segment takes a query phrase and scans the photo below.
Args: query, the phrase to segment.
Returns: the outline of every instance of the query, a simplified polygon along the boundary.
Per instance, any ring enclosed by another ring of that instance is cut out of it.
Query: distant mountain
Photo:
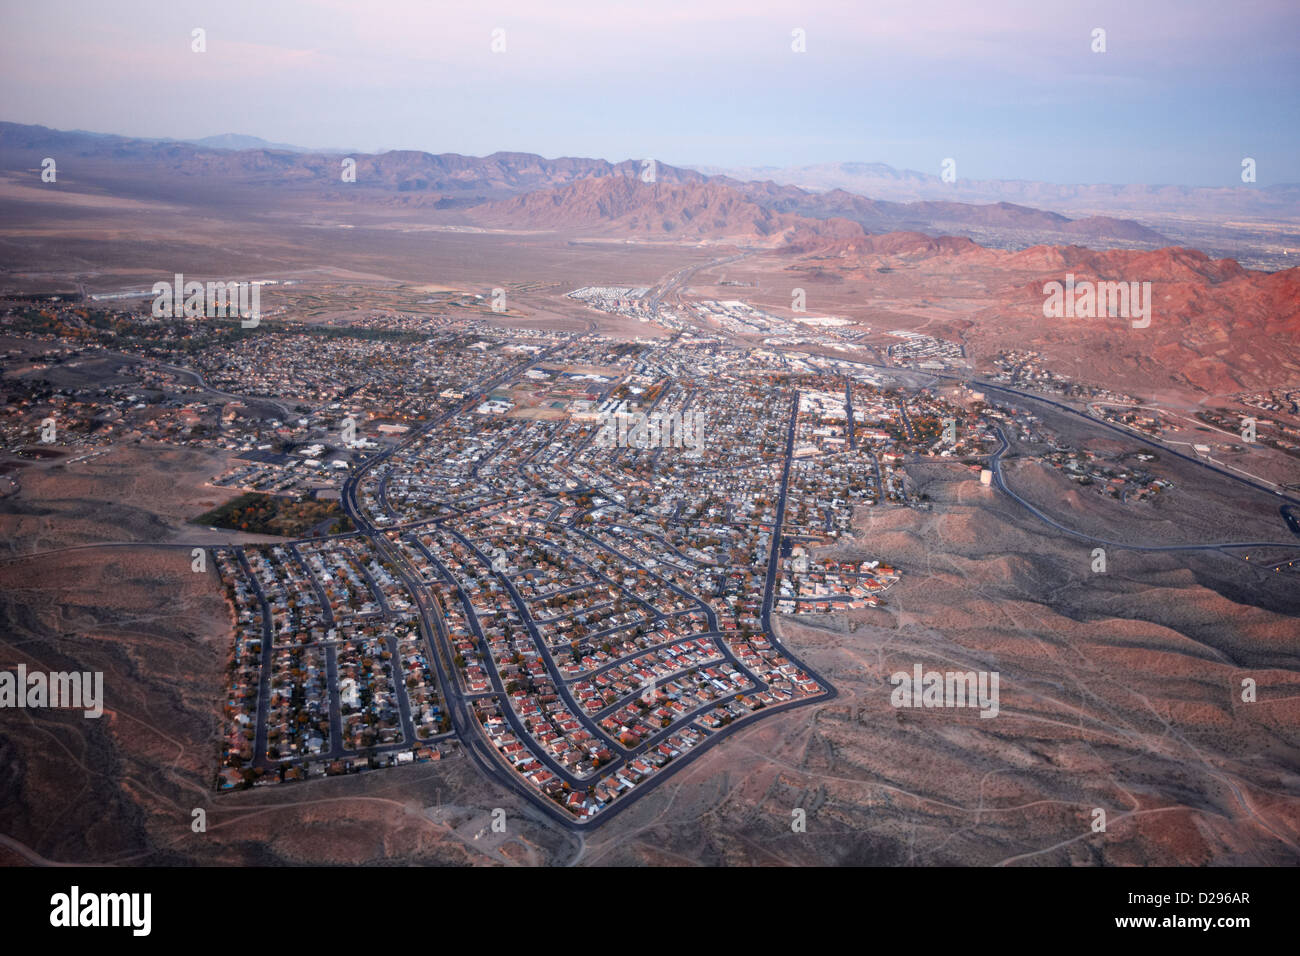
[[[32,169],[44,156],[55,155],[87,161],[76,164],[81,178],[92,183],[101,177],[120,183],[123,173],[148,172],[148,179],[201,176],[239,186],[320,187],[340,185],[340,155],[266,144],[248,148],[206,145],[176,140],[150,140],[95,133],[57,131],[44,127],[0,122],[0,170]],[[567,157],[548,159],[531,153],[501,152],[482,157],[400,150],[374,154],[354,153],[357,177],[349,192],[381,191],[446,198],[471,197],[480,202],[563,185],[594,176],[640,176],[643,161],[633,159],[614,164],[605,160]],[[655,178],[666,182],[703,181],[708,177],[696,172],[656,163]],[[244,137],[228,134],[213,138],[224,144],[242,141]]]
[[[920,309],[960,288],[970,309],[934,309],[926,330],[941,337],[960,338],[976,359],[1007,349],[1034,349],[1053,367],[1073,369],[1082,380],[1113,382],[1138,392],[1165,384],[1221,395],[1293,381],[1300,362],[1300,268],[1268,273],[1243,269],[1233,257],[1210,257],[1193,248],[1146,248],[1164,237],[1133,220],[1100,215],[1077,218],[1012,202],[966,203],[940,198],[906,202],[866,197],[841,188],[816,191],[768,179],[748,180],[655,164],[653,182],[643,182],[644,163],[502,152],[483,157],[404,151],[355,155],[357,181],[340,182],[340,155],[271,148],[223,148],[0,123],[0,178],[37,184],[43,156],[57,157],[59,205],[46,205],[41,190],[14,190],[0,201],[0,216],[13,209],[36,221],[81,215],[74,198],[82,193],[85,208],[115,228],[116,205],[104,197],[146,200],[148,242],[136,241],[136,256],[152,257],[169,220],[211,221],[214,236],[273,233],[265,249],[316,241],[317,236],[285,238],[284,225],[349,221],[404,227],[383,237],[399,243],[407,228],[482,226],[623,239],[718,241],[767,247],[810,294],[823,283],[850,283],[878,301]],[[1072,273],[1080,279],[1152,283],[1154,317],[1149,328],[1132,329],[1122,321],[1046,319],[1042,315],[1044,284]],[[862,175],[884,175],[878,168],[861,166]]]
[[[1105,382],[1143,396],[1170,387],[1218,397],[1292,381],[1300,364],[1300,267],[1272,273],[1247,270],[1232,259],[1213,259],[1198,250],[1174,247],[1151,250],[1093,250],[1074,245],[1043,245],[1017,251],[990,249],[964,239],[901,232],[862,238],[799,237],[783,250],[793,258],[790,268],[810,290],[825,282],[866,284],[886,297],[894,287],[905,300],[960,284],[977,290],[982,308],[962,316],[937,316],[929,333],[963,341],[969,358],[981,363],[1007,349],[1037,351],[1045,364],[1085,381]],[[1132,329],[1127,318],[1046,318],[1043,314],[1045,282],[1063,282],[1068,274],[1077,280],[1150,283],[1150,326]]]
[[[909,170],[899,170],[882,163],[845,162],[792,167],[691,167],[709,176],[725,176],[743,181],[763,179],[816,192],[840,190],[894,202],[945,201],[964,203],[1006,203],[1049,208],[1071,215],[1117,213],[1129,216],[1160,213],[1188,213],[1268,216],[1289,220],[1300,219],[1300,183],[1265,186],[1201,187],[1130,184],[1081,184],[1065,185],[1031,181],[958,179],[946,184],[940,176]]]
[[[776,238],[794,246],[828,238],[846,241],[865,237],[867,233],[914,232],[989,240],[994,237],[1019,249],[1038,243],[1122,244],[1153,248],[1170,243],[1161,235],[1132,221],[1096,217],[1074,221],[1058,214],[1009,204],[975,205],[947,202],[896,203],[876,201],[839,190],[820,194],[767,182],[742,182],[719,176],[703,181],[641,183],[630,170],[614,168],[620,174],[589,178],[559,189],[541,190],[468,209],[465,216],[479,225],[558,230],[577,228],[602,234],[695,238],[743,238],[754,242]],[[1008,236],[1020,239],[1018,243],[1007,243]]]
[[[8,134],[8,142],[15,146],[61,145],[72,144],[84,149],[91,148],[96,143],[120,147],[124,144],[135,144],[142,148],[148,145],[188,144],[208,149],[229,150],[269,149],[301,153],[324,152],[333,154],[347,152],[343,150],[315,150],[290,144],[273,143],[256,136],[228,133],[194,139],[160,138],[137,138],[82,130],[60,131],[41,126],[27,126],[20,124],[0,123],[0,129]]]
[[[644,160],[621,161],[570,157],[550,159],[529,153],[501,152],[482,157],[403,150],[374,154],[355,153],[356,181],[345,186],[340,179],[342,157],[336,153],[313,152],[232,133],[193,142],[147,140],[0,122],[0,170],[31,171],[46,156],[59,156],[61,172],[78,182],[129,195],[173,198],[203,194],[214,200],[230,189],[310,190],[324,197],[374,204],[426,207],[433,213],[461,210],[597,179],[636,181],[649,171]],[[745,180],[654,163],[654,180],[659,185],[711,184],[733,190],[739,197],[715,193],[687,198],[666,191],[652,202],[662,204],[610,219],[591,220],[590,193],[604,189],[606,207],[616,208],[620,200],[615,186],[587,187],[558,196],[482,210],[477,216],[504,226],[509,215],[519,216],[519,227],[600,226],[603,232],[710,237],[721,235],[772,236],[792,227],[790,216],[813,220],[848,220],[873,233],[905,231],[962,236],[1003,248],[1022,248],[1039,243],[1073,242],[1100,247],[1111,245],[1146,248],[1170,244],[1162,234],[1134,221],[1105,216],[1078,219],[1014,203],[971,204],[945,199],[906,203],[870,198],[842,189],[815,191],[769,180]],[[842,164],[852,174],[919,186],[925,184],[921,174],[895,172],[877,164]],[[646,191],[629,190],[623,200],[645,201]],[[741,206],[740,197],[756,208]]]
[[[315,152],[329,152],[342,153],[348,151],[340,150],[314,150],[289,144],[273,143],[255,136],[231,133],[227,133],[195,139],[182,140],[196,145],[214,149],[228,150],[271,149],[302,153]]]
[[[775,211],[753,201],[737,188],[721,182],[644,182],[630,174],[587,178],[557,189],[541,190],[475,207],[465,214],[478,224],[563,231],[574,229],[606,235],[701,239],[725,238],[752,241],[776,241],[790,238],[795,231],[827,238],[866,237],[860,226],[842,219],[804,217],[794,213]]]
[[[1110,240],[1153,246],[1169,244],[1165,236],[1136,222],[1108,217],[1092,217],[1074,221],[1060,214],[1009,203],[975,204],[941,201],[901,203],[866,198],[840,189],[817,193],[790,186],[780,186],[770,181],[745,183],[727,179],[748,196],[770,208],[819,218],[838,217],[857,222],[870,232],[912,231],[939,232],[976,238],[994,233],[1021,237],[1021,247],[1040,242]]]

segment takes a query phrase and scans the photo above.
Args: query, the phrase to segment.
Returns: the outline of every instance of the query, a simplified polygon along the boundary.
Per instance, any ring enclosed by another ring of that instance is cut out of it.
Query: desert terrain
[[[879,557],[906,571],[880,607],[820,617],[774,616],[778,638],[835,686],[835,698],[765,717],[709,749],[598,830],[567,829],[485,775],[454,745],[440,760],[374,773],[220,794],[212,787],[233,615],[215,570],[192,571],[191,549],[277,540],[196,526],[190,519],[231,497],[209,481],[232,464],[229,454],[180,444],[121,442],[83,461],[7,448],[0,462],[0,665],[104,672],[109,697],[103,721],[61,711],[0,713],[0,862],[108,864],[771,865],[1293,865],[1300,857],[1300,681],[1296,544],[1271,493],[1166,454],[1149,467],[1174,490],[1147,502],[1094,495],[1043,463],[1046,444],[1010,436],[1001,474],[1012,494],[979,482],[978,467],[927,457],[906,462],[909,503],[859,506],[835,557]],[[660,183],[638,182],[636,165],[575,162],[522,171],[517,159],[475,168],[468,186],[422,154],[359,164],[364,191],[312,187],[330,160],[200,154],[137,169],[95,156],[63,162],[56,201],[32,185],[23,165],[47,143],[9,135],[0,180],[0,293],[13,297],[73,291],[147,309],[151,283],[170,275],[276,280],[263,294],[267,321],[343,328],[377,314],[671,346],[681,336],[790,356],[831,356],[894,371],[913,390],[993,379],[1003,353],[1020,350],[1057,375],[1186,417],[1209,408],[1249,414],[1245,399],[1268,388],[1300,389],[1300,270],[1266,272],[1159,241],[1159,224],[1065,226],[1061,244],[994,249],[958,235],[871,231],[844,211],[888,225],[939,212],[837,205],[663,167]],[[999,719],[891,707],[889,675],[913,664],[1001,673]],[[1118,319],[1044,319],[1042,286],[1067,274],[1151,281],[1156,292],[1149,329]],[[1281,489],[1300,480],[1300,459],[1271,447],[1246,447],[1189,419],[1163,433]],[[796,288],[813,315],[847,319],[842,338],[711,325],[690,310],[699,301],[742,300],[781,322],[797,323]],[[1111,457],[1146,449],[1136,437],[1025,399],[1057,438]],[[586,286],[646,287],[684,326],[586,306],[568,294]],[[899,330],[952,344],[950,360],[933,369],[899,356]],[[990,214],[942,211],[985,229]],[[504,835],[488,825],[499,807],[510,821]],[[1245,678],[1258,683],[1258,700],[1242,701]],[[791,829],[794,810],[806,812],[806,832]],[[1106,550],[1106,571],[1093,571],[1096,547]],[[489,305],[499,287],[508,307]]]

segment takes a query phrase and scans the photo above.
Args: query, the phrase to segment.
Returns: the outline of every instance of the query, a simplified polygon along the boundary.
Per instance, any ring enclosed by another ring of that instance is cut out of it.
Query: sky
[[[878,162],[937,175],[948,157],[963,178],[1035,180],[1058,183],[1165,183],[1207,186],[1240,185],[1242,158],[1254,158],[1258,185],[1300,181],[1300,2],[1290,0],[1126,0],[1079,3],[1050,0],[932,0],[928,2],[716,0],[524,0],[445,3],[437,0],[227,0],[217,3],[177,0],[4,0],[0,53],[0,120],[134,136],[185,139],[234,132],[302,146],[372,152],[399,148],[481,155],[503,150],[614,160],[649,157],[675,165],[774,167],[844,162]],[[192,51],[196,28],[205,30],[205,53]],[[1095,29],[1105,30],[1105,52],[1093,52]]]

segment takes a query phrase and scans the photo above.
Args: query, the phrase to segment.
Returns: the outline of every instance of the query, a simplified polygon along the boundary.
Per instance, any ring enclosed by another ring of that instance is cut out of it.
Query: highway
[[[1164,443],[1137,432],[1091,416],[1067,404],[1046,397],[1005,386],[973,378],[946,374],[928,370],[917,370],[880,365],[850,359],[836,358],[847,364],[894,373],[907,372],[964,384],[978,390],[1003,392],[1033,402],[1040,402],[1102,428],[1115,432],[1172,456],[1192,463],[1259,491],[1279,497],[1288,504],[1300,506],[1300,499],[1294,498],[1272,488],[1179,451]]]
[[[672,273],[664,280],[649,291],[646,300],[652,317],[657,317],[659,307],[665,297],[679,290],[692,275],[701,270],[738,261],[747,257],[753,253],[747,251],[736,255],[704,263],[684,267]]]
[[[781,545],[796,430],[799,407],[799,395],[797,390],[794,395],[787,434],[785,459],[769,551],[769,557],[761,615],[761,625],[775,647],[779,647],[784,655],[800,667],[827,690],[827,694],[811,699],[823,702],[834,698],[839,694],[828,680],[801,662],[782,645],[776,637],[771,617],[775,596],[775,587],[781,559]]]
[[[990,465],[995,486],[1045,523],[1067,534],[1093,542],[1124,550],[1154,552],[1199,551],[1213,551],[1231,549],[1275,547],[1300,549],[1300,542],[1228,542],[1179,545],[1138,545],[1101,538],[1067,527],[1046,514],[1008,487],[1002,474],[1001,461],[1003,455],[1010,447],[1002,428],[998,427],[996,431],[1002,446],[991,456]]]

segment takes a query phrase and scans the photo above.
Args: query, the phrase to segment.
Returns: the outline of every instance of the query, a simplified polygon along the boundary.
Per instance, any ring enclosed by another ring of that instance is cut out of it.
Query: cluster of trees
[[[325,520],[334,519],[331,527],[345,528],[351,525],[336,503],[308,500],[295,500],[250,491],[194,519],[194,523],[254,533],[296,537]]]

